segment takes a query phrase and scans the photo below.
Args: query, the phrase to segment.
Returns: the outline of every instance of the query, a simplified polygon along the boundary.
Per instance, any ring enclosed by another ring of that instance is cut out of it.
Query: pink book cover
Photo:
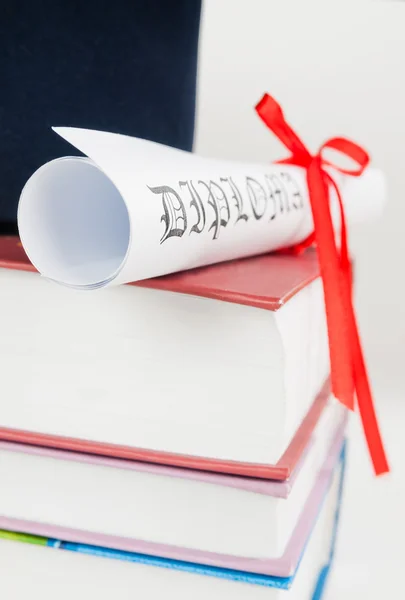
[[[223,568],[288,578],[295,571],[319,512],[342,453],[347,416],[345,413],[330,441],[325,458],[302,509],[282,556],[263,559],[223,554],[148,541],[140,539],[110,535],[56,525],[51,523],[29,521],[0,515],[0,529],[53,538],[75,543],[104,547],[122,551],[131,552]],[[243,477],[234,477],[213,473],[206,473],[164,466],[82,454],[5,442],[0,442],[0,450],[19,452],[96,465],[100,465],[164,475],[185,479],[189,479],[222,486],[229,486],[259,494],[276,497],[287,498],[294,488],[297,473],[303,465],[305,457],[300,461],[296,471],[290,481],[266,481]]]
[[[300,256],[270,254],[228,262],[129,284],[138,286],[216,299],[222,301],[248,305],[275,312],[299,291],[319,276],[319,270],[316,253],[309,250]],[[0,426],[0,440],[105,456],[221,473],[266,479],[285,480],[290,477],[297,465],[310,439],[313,430],[327,402],[331,386],[327,380],[282,456],[272,465],[257,464],[190,456],[106,443],[5,428]],[[24,251],[17,236],[0,236],[0,268],[28,271],[36,271]]]

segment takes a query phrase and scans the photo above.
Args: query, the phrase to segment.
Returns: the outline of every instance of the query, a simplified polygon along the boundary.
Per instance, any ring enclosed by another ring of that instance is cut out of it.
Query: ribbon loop
[[[354,176],[360,176],[368,165],[370,161],[369,155],[362,147],[348,139],[337,137],[329,140],[322,145],[319,151],[323,165],[331,166],[342,173]],[[353,161],[357,165],[355,168],[347,169],[341,167],[323,158],[324,150],[328,149],[331,149],[340,153]]]
[[[256,111],[260,117],[286,147],[291,153],[294,160],[294,164],[305,167],[308,166],[312,159],[311,155],[303,143],[286,121],[282,110],[279,104],[269,95],[265,94],[260,102],[256,105]]]
[[[301,140],[286,121],[280,105],[266,93],[255,109],[266,125],[279,139],[291,153],[290,157],[278,162],[299,166],[306,169],[308,190],[314,224],[314,231],[303,243],[286,250],[297,254],[316,241],[321,276],[323,283],[329,342],[332,390],[337,399],[350,409],[354,409],[356,397],[368,447],[376,475],[390,471],[380,434],[375,412],[352,299],[352,286],[351,265],[348,249],[344,207],[338,186],[325,167],[332,167],[344,174],[359,177],[370,162],[369,154],[357,144],[345,138],[336,137],[329,140],[323,144],[317,154],[311,155]],[[341,222],[340,233],[340,245],[336,244],[335,233],[330,209],[329,192],[331,187],[335,190],[339,204]],[[344,169],[324,159],[323,154],[328,149],[334,150],[344,155],[357,164],[351,169]]]

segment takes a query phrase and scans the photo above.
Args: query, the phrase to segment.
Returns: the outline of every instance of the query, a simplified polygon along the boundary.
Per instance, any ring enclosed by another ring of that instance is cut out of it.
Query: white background
[[[277,2],[269,0],[206,0],[203,16],[200,55],[196,151],[210,156],[257,161],[272,160],[285,156],[285,151],[254,113],[253,107],[265,91],[274,95],[283,106],[288,119],[311,149],[315,150],[325,139],[339,135],[351,137],[369,149],[375,165],[386,171],[389,189],[389,203],[383,219],[356,232],[353,247],[356,257],[356,300],[363,339],[375,392],[378,411],[392,466],[392,475],[377,480],[373,479],[357,418],[352,424],[349,472],[336,566],[328,591],[329,600],[340,599],[402,597],[401,580],[405,562],[404,538],[405,475],[403,465],[405,450],[405,267],[405,5],[400,2]]]

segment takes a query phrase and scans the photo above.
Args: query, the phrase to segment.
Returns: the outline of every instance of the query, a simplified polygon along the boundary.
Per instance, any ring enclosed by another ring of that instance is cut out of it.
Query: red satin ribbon
[[[273,98],[266,94],[256,107],[256,111],[267,126],[280,140],[291,153],[290,157],[280,162],[305,168],[315,231],[303,243],[291,249],[295,252],[299,252],[316,242],[321,274],[323,283],[330,351],[332,392],[347,408],[354,410],[355,393],[372,462],[377,475],[388,472],[389,468],[380,433],[376,416],[352,299],[352,275],[347,240],[346,222],[342,200],[338,187],[325,167],[330,166],[347,175],[360,176],[370,161],[367,151],[346,138],[332,138],[322,145],[317,154],[312,155],[286,121],[280,106]],[[329,191],[331,187],[335,190],[339,202],[341,223],[340,246],[336,242],[330,208]],[[357,164],[354,169],[344,169],[327,161],[323,156],[325,149],[332,149],[350,158]]]

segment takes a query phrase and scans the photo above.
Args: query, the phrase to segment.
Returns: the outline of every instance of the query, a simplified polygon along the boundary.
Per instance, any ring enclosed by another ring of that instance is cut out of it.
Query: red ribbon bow
[[[280,106],[273,98],[266,94],[256,107],[256,111],[267,126],[291,152],[291,157],[279,162],[286,164],[296,165],[306,169],[307,182],[314,224],[314,232],[304,242],[292,249],[298,253],[316,241],[324,293],[329,341],[332,393],[348,408],[354,411],[354,397],[356,393],[360,414],[372,462],[377,475],[388,472],[389,468],[378,426],[352,299],[352,275],[348,249],[345,216],[341,196],[337,185],[324,167],[330,165],[342,173],[360,177],[370,160],[366,151],[350,140],[343,138],[333,138],[323,144],[317,154],[312,155],[286,121]],[[340,237],[340,249],[336,242],[329,201],[329,187],[334,188],[339,202],[341,226]],[[351,170],[343,169],[325,160],[323,154],[325,149],[331,149],[339,152],[357,163],[357,167]]]

